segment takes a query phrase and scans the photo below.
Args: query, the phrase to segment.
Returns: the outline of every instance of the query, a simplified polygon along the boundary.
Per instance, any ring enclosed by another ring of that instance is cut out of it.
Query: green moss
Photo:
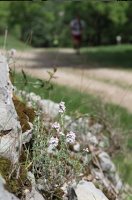
[[[24,112],[29,118],[29,122],[33,123],[32,122],[34,121],[35,117],[35,113],[33,108],[28,108],[25,106]]]
[[[61,200],[64,198],[62,196],[64,195],[64,191],[60,188],[57,188],[56,191],[55,190],[53,194],[52,192],[53,196],[52,199],[54,200],[58,199],[56,200]],[[45,197],[45,199],[50,199],[51,197],[51,193],[43,190],[41,190],[39,191],[41,195]]]
[[[26,162],[27,156],[27,155],[23,149],[21,149],[21,155],[19,159],[19,162],[22,163]]]
[[[58,200],[62,200],[62,196],[64,195],[64,191],[60,188],[59,188],[55,191],[54,196],[58,198]]]
[[[29,122],[33,122],[35,117],[35,113],[33,108],[27,108],[24,103],[17,99],[15,99],[13,98],[14,105],[17,113],[18,114],[20,123],[22,128],[22,132],[26,132],[24,131],[31,129],[30,124],[29,126],[27,119],[27,115],[29,118]]]
[[[9,171],[11,165],[11,161],[1,156],[0,157],[0,172],[3,178],[7,180],[8,179]]]
[[[20,170],[19,177],[20,178],[16,179],[16,173],[15,169],[10,178],[9,177],[12,167],[11,162],[11,161],[1,156],[0,159],[0,173],[2,176],[6,181],[6,185],[5,187],[7,190],[15,195],[20,198],[23,196],[24,198],[24,193],[22,192],[26,189],[30,189],[29,190],[31,189],[31,184],[27,178],[27,171],[25,170],[25,166],[22,166],[20,163]],[[20,162],[25,161],[25,159],[26,159],[24,154],[23,153],[21,157],[20,158]]]

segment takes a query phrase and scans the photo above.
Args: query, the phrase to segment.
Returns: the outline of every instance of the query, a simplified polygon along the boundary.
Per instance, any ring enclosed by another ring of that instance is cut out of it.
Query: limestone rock
[[[102,152],[98,155],[100,160],[100,164],[101,166],[103,171],[108,172],[115,172],[116,171],[115,166],[111,160],[110,156],[105,152]]]
[[[26,194],[25,200],[44,200],[43,196],[35,189],[35,179],[34,175],[30,172],[28,172],[28,176],[30,181],[31,181],[32,187],[31,193],[27,188],[25,191],[25,196]]]
[[[33,124],[29,122],[28,122],[31,128],[32,129],[28,130],[22,134],[23,141],[22,139],[23,143],[24,145],[25,143],[30,142],[31,138],[32,140],[33,134],[32,135],[33,131]]]
[[[92,182],[88,182],[83,180],[79,182],[80,183],[76,185],[78,186],[74,186],[74,189],[77,196],[78,200],[96,200],[94,199],[99,200],[108,200],[108,198],[103,194],[101,190],[97,189]]]
[[[84,180],[81,180],[77,185],[76,182],[70,183],[71,187],[68,187],[67,183],[66,183],[60,188],[64,191],[63,200],[96,200],[94,199],[99,200],[108,200],[108,198],[103,194],[101,190],[97,189],[92,182],[88,182]]]
[[[123,184],[120,178],[119,177],[118,173],[117,172],[113,174],[114,173],[111,173],[109,175],[110,180],[111,179],[117,193],[119,193],[119,190],[123,190],[124,188]]]
[[[78,200],[77,196],[73,187],[69,187],[68,190],[68,195],[67,193],[68,200]]]
[[[90,132],[89,131],[86,135],[82,135],[83,141],[86,142],[90,143],[90,144],[94,145],[98,144],[98,141],[95,135],[94,135]]]
[[[81,143],[77,142],[73,145],[73,150],[76,152],[80,152],[80,144]]]
[[[52,102],[54,101],[48,100],[40,100],[39,102],[39,106],[41,110],[42,108],[42,111],[54,118],[59,112],[59,104]]]
[[[12,99],[13,95],[13,87],[9,78],[9,70],[8,66],[6,62],[6,58],[4,56],[0,55],[0,154],[1,154],[8,159],[10,159],[13,164],[17,163],[18,162],[19,154],[21,148],[22,142],[22,135],[20,123],[18,120],[18,117],[16,112],[14,106]]]
[[[99,147],[103,148],[104,147],[108,147],[109,145],[109,141],[107,137],[102,134],[101,136],[101,140],[98,145]]]
[[[101,124],[97,123],[96,123],[88,129],[90,130],[88,131],[93,132],[91,133],[95,135],[98,134],[102,131],[103,127]]]
[[[0,176],[0,200],[19,200],[16,196],[8,192],[4,187],[4,186],[6,183],[4,179],[3,179],[1,175]]]

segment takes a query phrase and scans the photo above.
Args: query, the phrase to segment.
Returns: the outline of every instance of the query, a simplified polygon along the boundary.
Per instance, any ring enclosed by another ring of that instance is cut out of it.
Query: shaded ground
[[[45,79],[49,77],[47,70],[52,71],[53,65],[54,65],[58,68],[56,73],[57,79],[53,79],[53,81],[59,84],[77,88],[82,91],[90,93],[100,97],[106,102],[118,104],[126,108],[132,112],[132,92],[131,88],[132,82],[132,73],[131,71],[112,69],[105,68],[101,68],[101,66],[93,65],[87,60],[85,58],[84,54],[77,56],[72,49],[60,49],[58,53],[56,49],[51,50],[43,49],[37,49],[29,52],[25,52],[22,54],[19,52],[16,53],[15,58],[16,62],[15,67],[16,71],[20,71],[22,67],[29,74],[37,77],[43,79]]]

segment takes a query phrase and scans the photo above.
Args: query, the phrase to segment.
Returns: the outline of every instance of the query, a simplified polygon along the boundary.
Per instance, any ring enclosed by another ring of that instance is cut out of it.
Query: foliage
[[[4,34],[5,30],[8,25],[7,18],[8,20],[9,12],[9,2],[5,2],[4,1],[0,2],[0,20],[1,18],[0,23],[0,34]]]
[[[12,26],[19,25],[21,35],[20,39],[25,41],[32,30],[33,32],[33,34],[32,45],[38,47],[47,46],[51,45],[53,36],[54,35],[54,31],[56,31],[55,24],[54,24],[56,21],[56,27],[58,23],[57,17],[59,8],[58,7],[60,6],[55,6],[55,12],[54,9],[54,5],[50,2],[49,1],[47,5],[47,2],[32,2],[34,3],[28,2],[18,2],[16,3],[10,3],[10,7],[9,5],[10,10],[9,27],[11,28]],[[52,10],[53,8],[53,11],[50,10]],[[38,11],[39,9],[39,13]]]
[[[0,26],[0,33],[4,33],[4,29],[8,24],[9,32],[20,38],[21,40],[26,41],[29,34],[33,31],[32,45],[38,47],[45,47],[52,46],[53,35],[58,34],[60,38],[60,46],[71,46],[72,42],[72,39],[69,34],[69,24],[71,20],[75,18],[76,13],[79,13],[81,17],[85,22],[85,30],[83,36],[83,45],[86,47],[90,39],[90,45],[96,45],[105,44],[103,45],[112,44],[116,44],[116,35],[121,35],[122,39],[122,42],[132,42],[131,29],[132,31],[131,22],[131,12],[132,2],[108,2],[100,1],[96,2],[92,1],[74,2],[75,1],[63,2],[28,2],[25,1],[21,2],[0,2],[1,9],[0,12],[1,21]]]

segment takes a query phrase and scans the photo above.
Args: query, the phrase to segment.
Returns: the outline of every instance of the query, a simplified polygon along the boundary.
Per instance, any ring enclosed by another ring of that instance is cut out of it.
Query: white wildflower
[[[52,125],[52,128],[55,128],[57,131],[58,133],[60,129],[60,124],[56,122]]]
[[[60,102],[59,107],[59,113],[62,113],[62,115],[65,111],[66,107],[65,106],[65,102]]]
[[[89,149],[87,148],[82,150],[86,151],[84,152],[89,152]]]
[[[74,132],[70,131],[71,132],[67,133],[66,137],[68,138],[65,140],[69,143],[74,143],[75,141],[76,136]]]
[[[58,141],[59,141],[57,137],[56,138],[52,137],[51,137],[49,141],[51,147],[52,145],[53,149],[55,147],[58,145]]]

